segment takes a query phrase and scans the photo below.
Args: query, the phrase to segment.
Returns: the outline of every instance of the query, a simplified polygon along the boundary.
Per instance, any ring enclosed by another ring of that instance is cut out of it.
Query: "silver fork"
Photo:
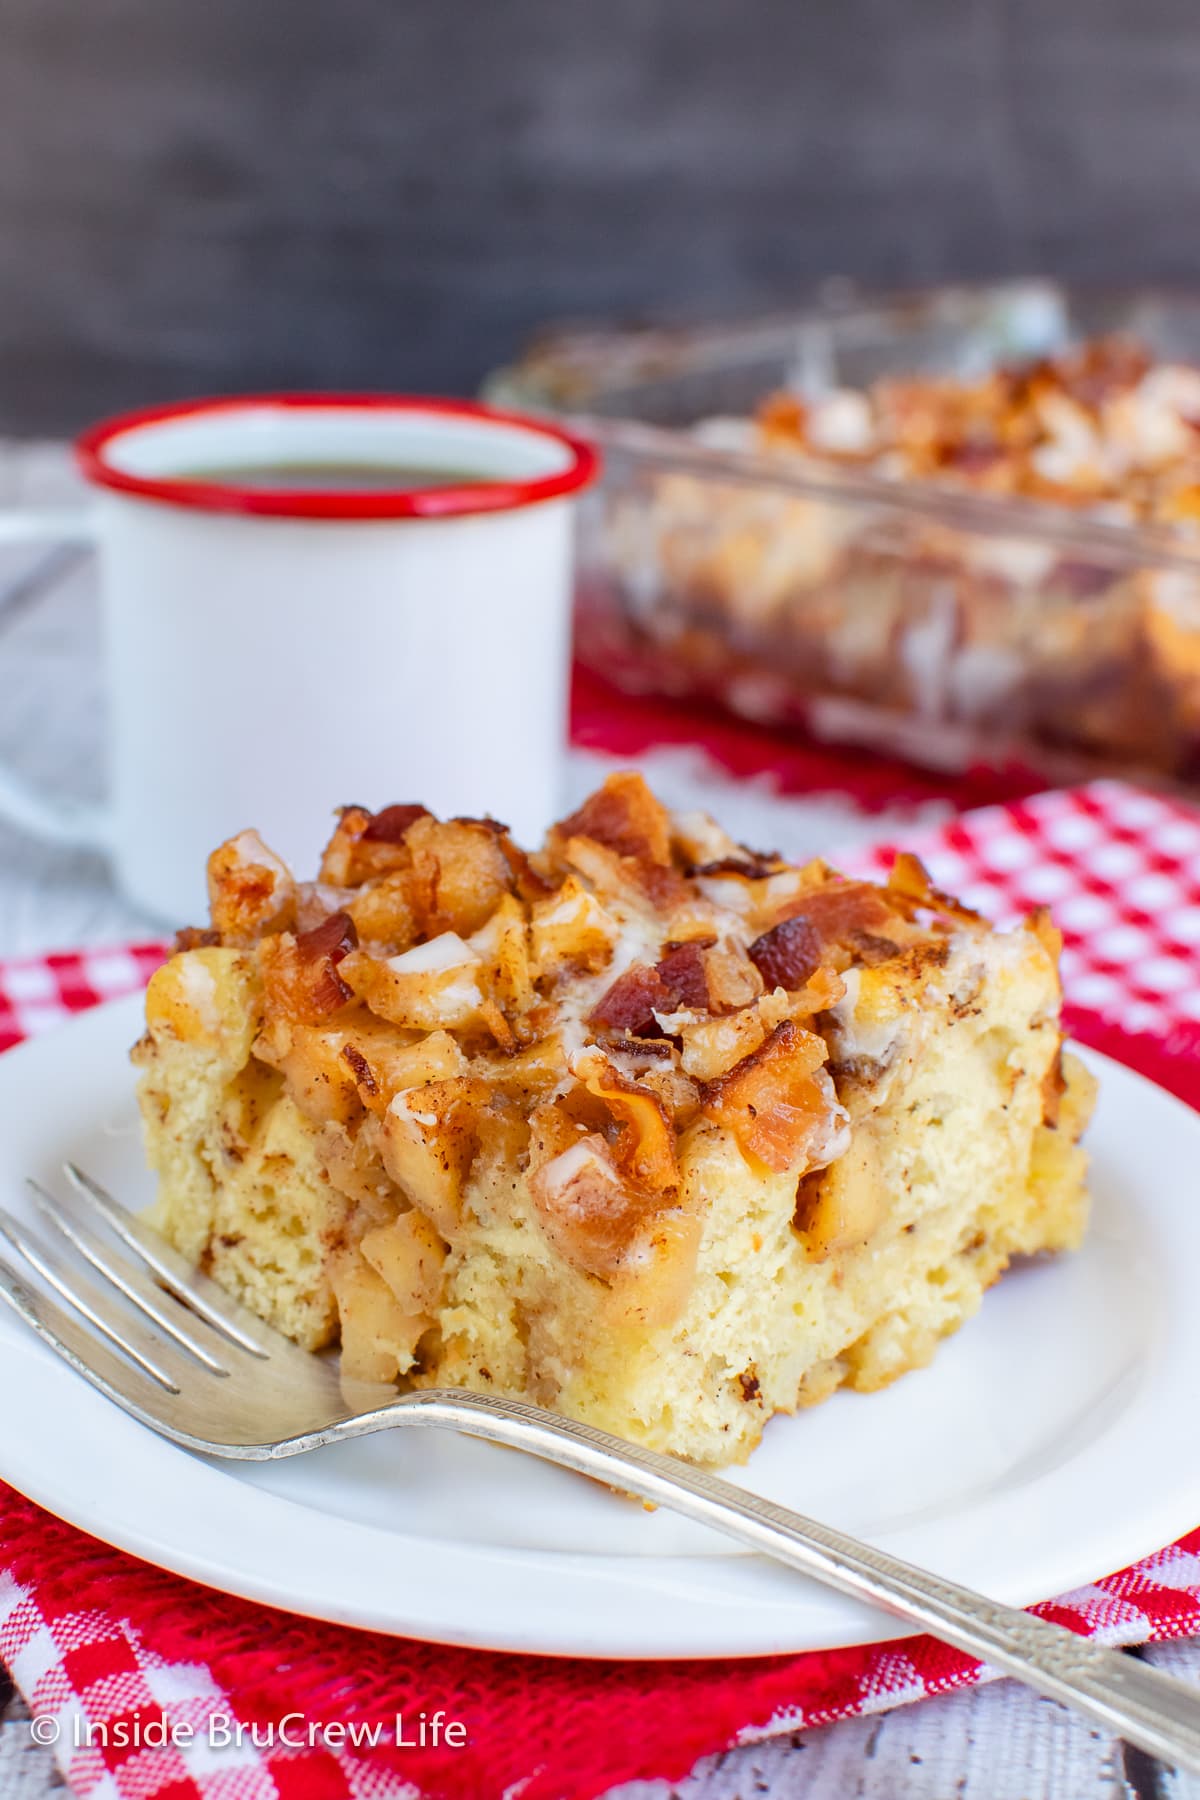
[[[73,1199],[66,1203],[35,1182],[29,1185],[50,1243],[0,1210],[0,1234],[40,1281],[36,1285],[0,1256],[0,1294],[51,1348],[96,1388],[151,1429],[190,1449],[227,1459],[260,1460],[288,1457],[336,1441],[402,1425],[446,1428],[508,1446],[603,1481],[717,1529],[751,1548],[927,1631],[1090,1717],[1168,1763],[1200,1773],[1200,1693],[1136,1660],[886,1555],[873,1546],[733,1486],[709,1472],[519,1401],[461,1390],[407,1392],[341,1380],[334,1361],[306,1354],[238,1306],[74,1164],[66,1165]]]

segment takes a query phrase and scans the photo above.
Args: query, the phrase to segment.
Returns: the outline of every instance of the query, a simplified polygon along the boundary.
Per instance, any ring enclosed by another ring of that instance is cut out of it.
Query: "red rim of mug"
[[[196,400],[135,410],[103,420],[85,430],[74,442],[78,467],[89,482],[133,497],[196,510],[286,518],[336,520],[433,519],[512,510],[571,495],[593,482],[600,470],[600,456],[594,446],[548,422],[498,410],[474,402],[423,396],[351,393],[291,394],[283,393]],[[110,454],[120,441],[140,431],[179,419],[261,410],[318,411],[334,409],[423,414],[468,420],[518,430],[549,441],[569,453],[563,469],[536,478],[456,482],[405,489],[287,490],[249,487],[230,481],[137,475],[114,465]]]

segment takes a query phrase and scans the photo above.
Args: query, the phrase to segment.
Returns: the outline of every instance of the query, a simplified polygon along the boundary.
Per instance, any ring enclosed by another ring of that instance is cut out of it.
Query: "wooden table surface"
[[[804,1796],[809,1800],[991,1800],[1200,1800],[1200,1779],[1179,1777],[1057,1705],[1006,1682],[829,1728],[803,1732],[708,1759],[682,1784],[636,1783],[619,1790],[623,1800],[742,1800]],[[103,704],[99,683],[93,570],[80,550],[0,548],[0,760],[58,792],[96,799],[102,780]],[[0,823],[0,957],[152,934],[156,930],[117,893],[100,858],[37,844]],[[39,1800],[61,1786],[50,1751],[31,1742],[26,1709],[8,1686],[0,1688],[0,1800]],[[78,495],[61,445],[0,445],[0,504],[63,504]],[[782,835],[788,851],[846,839],[864,827],[816,808],[777,814],[756,836]],[[1189,1644],[1149,1648],[1146,1658],[1200,1683],[1200,1646]],[[653,769],[671,800],[694,799],[695,772],[677,759]],[[583,787],[595,768],[579,758],[572,783]],[[777,803],[754,796],[748,803],[770,813]]]

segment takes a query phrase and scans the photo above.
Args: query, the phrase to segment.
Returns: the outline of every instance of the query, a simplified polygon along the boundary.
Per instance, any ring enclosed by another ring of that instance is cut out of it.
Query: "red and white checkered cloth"
[[[140,990],[164,958],[165,946],[155,942],[102,950],[50,954],[43,957],[0,963],[0,1050],[6,1049],[106,1000],[118,998]]]
[[[929,834],[906,834],[903,846],[924,856],[938,885],[1005,926],[1035,905],[1048,905],[1064,935],[1063,976],[1067,1005],[1079,1012],[1096,1013],[1127,1032],[1186,1045],[1200,1036],[1200,810],[1116,781],[1100,781],[1072,790],[1047,792],[1009,805],[980,808]],[[897,844],[857,851],[847,862],[865,874],[885,874]]]
[[[415,1800],[415,1796],[586,1800],[625,1780],[682,1776],[702,1754],[757,1738],[886,1708],[989,1678],[974,1660],[927,1638],[818,1654],[738,1662],[641,1665],[498,1655],[432,1646],[314,1623],[213,1593],[98,1544],[0,1486],[0,1651],[35,1713],[59,1721],[59,1765],[78,1794],[123,1800]],[[1200,813],[1168,799],[1106,782],[967,814],[946,830],[905,843],[923,854],[938,883],[1001,920],[1048,901],[1067,937],[1063,975],[1076,1034],[1138,1066],[1200,1105]],[[1035,1610],[1116,1644],[1200,1633],[1200,1530],[1134,1567]],[[46,1027],[96,1000],[138,988],[160,955],[158,946],[0,965],[0,1046]],[[465,1748],[404,1748],[389,1740],[397,1712],[411,1721],[439,1707],[469,1729]],[[289,1714],[294,1735],[301,1720],[352,1725],[380,1741],[296,1746],[267,1740]],[[194,1741],[165,1747],[115,1744],[116,1724],[154,1726],[162,1719],[195,1727]],[[242,1746],[210,1747],[207,1724],[214,1715],[243,1726]],[[878,849],[849,859],[862,872],[884,870],[888,853]],[[89,1727],[108,1724],[110,1744],[82,1748]]]

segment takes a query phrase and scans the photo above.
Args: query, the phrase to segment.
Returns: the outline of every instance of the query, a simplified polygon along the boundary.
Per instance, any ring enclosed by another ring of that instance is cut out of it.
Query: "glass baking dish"
[[[1128,523],[1076,505],[964,491],[813,460],[772,457],[713,420],[748,419],[767,394],[784,389],[808,397],[909,374],[977,378],[998,365],[1052,355],[1100,335],[1136,338],[1156,361],[1200,365],[1200,300],[1154,293],[1082,294],[1039,280],[982,288],[955,288],[868,304],[845,298],[744,324],[547,335],[521,364],[492,378],[487,391],[495,402],[565,414],[603,443],[607,473],[582,512],[576,649],[582,661],[628,689],[705,697],[757,720],[801,728],[822,739],[870,745],[943,770],[1019,765],[1061,780],[1114,771],[1200,788],[1200,526]]]

